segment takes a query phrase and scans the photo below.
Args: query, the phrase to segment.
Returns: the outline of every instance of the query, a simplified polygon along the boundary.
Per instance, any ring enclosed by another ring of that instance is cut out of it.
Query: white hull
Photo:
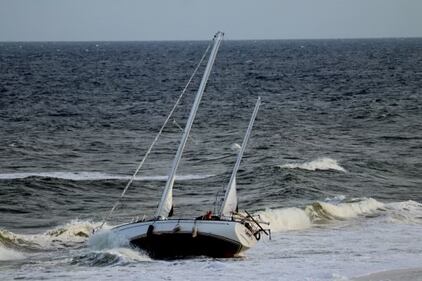
[[[235,221],[217,220],[174,219],[165,220],[147,221],[121,225],[113,228],[114,232],[121,237],[128,240],[131,244],[148,252],[152,257],[163,258],[171,258],[202,255],[214,257],[232,257],[238,255],[252,247],[256,244],[257,240],[249,228],[243,224]]]

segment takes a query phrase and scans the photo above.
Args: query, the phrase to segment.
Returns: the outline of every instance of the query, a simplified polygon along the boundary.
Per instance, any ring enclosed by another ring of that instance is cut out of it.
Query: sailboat
[[[213,39],[212,49],[188,119],[176,154],[158,207],[152,219],[144,219],[116,226],[110,230],[120,237],[129,241],[131,245],[145,251],[153,258],[162,259],[204,256],[219,258],[235,257],[254,246],[260,238],[261,233],[269,234],[269,230],[260,226],[263,222],[251,215],[246,211],[238,211],[238,205],[236,187],[236,176],[261,102],[260,96],[257,100],[244,138],[235,163],[229,182],[225,190],[223,200],[217,198],[218,210],[216,214],[209,213],[195,218],[176,218],[172,217],[173,209],[173,187],[177,170],[202,96],[204,91],[221,42],[224,35],[222,32],[217,32]]]

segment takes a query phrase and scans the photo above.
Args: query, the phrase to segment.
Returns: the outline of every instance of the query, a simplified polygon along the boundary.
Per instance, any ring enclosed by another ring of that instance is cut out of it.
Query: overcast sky
[[[105,0],[0,0],[0,41],[91,41],[114,40],[198,40],[207,39],[218,30],[225,31],[227,39],[284,39],[307,38],[356,38],[379,37],[422,37],[422,0],[249,0]]]

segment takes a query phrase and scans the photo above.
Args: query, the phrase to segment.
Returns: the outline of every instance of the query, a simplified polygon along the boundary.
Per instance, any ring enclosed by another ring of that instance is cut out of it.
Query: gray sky
[[[249,0],[114,0],[0,0],[0,41],[85,41],[118,40],[198,40],[207,39],[218,30],[225,31],[227,39],[284,39],[307,38],[355,38],[378,37],[422,37],[422,0]]]

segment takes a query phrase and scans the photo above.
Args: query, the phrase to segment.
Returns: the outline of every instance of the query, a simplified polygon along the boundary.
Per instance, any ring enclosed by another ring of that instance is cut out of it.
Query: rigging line
[[[175,119],[173,119],[173,124],[183,132],[183,128],[177,123]],[[195,145],[198,145],[198,141],[197,141],[190,135],[189,134],[189,139],[191,139]]]
[[[172,109],[154,139],[137,168],[127,184],[126,185],[122,193],[109,212],[103,219],[101,224],[99,228],[100,230],[104,226],[105,222],[110,218],[116,208],[119,204],[123,198],[129,187],[132,183],[149,155],[152,149],[158,140],[163,131],[174,112],[180,102],[181,99],[185,93],[193,78],[196,74],[199,68],[206,56],[211,46],[212,42],[210,42],[202,57],[199,62],[184,88],[176,101]]]

